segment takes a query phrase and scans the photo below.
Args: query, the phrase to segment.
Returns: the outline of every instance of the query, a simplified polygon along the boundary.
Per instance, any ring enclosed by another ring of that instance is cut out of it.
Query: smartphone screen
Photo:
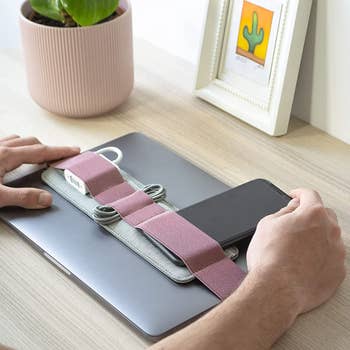
[[[178,211],[177,213],[183,217],[213,238],[224,248],[229,246],[236,242],[253,234],[259,221],[264,217],[278,211],[287,205],[291,199],[289,196],[268,181],[261,179],[257,179],[229,190],[223,193]]]

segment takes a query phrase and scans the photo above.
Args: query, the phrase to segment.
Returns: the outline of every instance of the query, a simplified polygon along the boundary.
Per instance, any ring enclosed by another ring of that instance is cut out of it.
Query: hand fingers
[[[292,198],[296,198],[300,200],[300,204],[298,209],[302,210],[303,209],[310,206],[319,204],[323,205],[323,202],[319,194],[315,191],[308,189],[295,189],[297,190],[293,190],[290,194]]]
[[[0,143],[10,140],[15,139],[20,137],[17,135],[12,135],[2,138],[0,138]]]
[[[279,217],[287,214],[292,212],[297,208],[299,207],[300,203],[298,198],[293,198],[288,204],[287,206],[281,209],[277,212],[271,215],[271,217]]]
[[[6,150],[7,154],[5,164],[5,171],[10,171],[25,163],[30,164],[44,163],[50,161],[57,160],[68,157],[73,156],[79,153],[80,149],[77,147],[60,147],[48,146],[40,144],[35,144],[37,145],[21,146],[22,147],[8,148]]]
[[[39,140],[37,138],[33,137],[29,137],[25,138],[16,138],[4,141],[1,146],[10,147],[28,146],[30,145],[41,144]]]
[[[52,204],[52,198],[51,194],[45,191],[33,188],[13,188],[5,186],[0,186],[0,207],[13,206],[17,206],[29,209],[40,209],[48,207]]]

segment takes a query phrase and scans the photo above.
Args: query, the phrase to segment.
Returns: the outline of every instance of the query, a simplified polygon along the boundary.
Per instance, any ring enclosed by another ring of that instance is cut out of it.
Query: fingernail
[[[295,198],[291,200],[288,204],[289,207],[294,207],[295,205],[295,207],[299,206],[300,202],[298,198]]]
[[[80,147],[75,146],[71,148],[73,149],[72,150],[75,152],[80,152]]]
[[[38,200],[38,204],[41,206],[46,207],[51,205],[52,199],[51,195],[47,193],[44,192],[40,194]]]

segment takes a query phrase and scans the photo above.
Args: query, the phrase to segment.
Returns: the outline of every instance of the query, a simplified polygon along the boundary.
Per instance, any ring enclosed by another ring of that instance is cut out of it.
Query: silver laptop
[[[69,277],[111,310],[120,314],[145,335],[154,339],[159,339],[192,320],[219,303],[219,299],[197,281],[184,285],[176,284],[96,224],[88,217],[40,181],[40,171],[13,183],[14,186],[33,186],[45,189],[51,192],[54,198],[54,206],[46,210],[33,211],[16,208],[0,209],[0,217],[11,226],[50,261]],[[160,144],[139,133],[132,133],[98,147],[117,146],[124,152],[124,159],[119,166],[143,183],[161,183],[167,188],[167,198],[180,209],[226,191],[229,187],[188,162]],[[244,256],[241,256],[239,264],[244,264]]]

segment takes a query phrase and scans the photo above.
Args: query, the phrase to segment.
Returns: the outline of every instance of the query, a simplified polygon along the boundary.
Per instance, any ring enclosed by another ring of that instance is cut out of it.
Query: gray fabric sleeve
[[[156,268],[175,282],[180,283],[188,283],[195,278],[186,267],[177,266],[146,238],[143,233],[123,221],[121,221],[108,225],[102,225],[103,228],[151,264]],[[64,178],[62,170],[50,168],[42,173],[42,180],[63,197],[74,205],[91,218],[92,218],[94,209],[98,204],[95,199],[87,195],[83,195],[67,183]],[[138,181],[122,170],[121,172],[124,178],[132,186],[136,189],[140,189],[144,186]],[[162,201],[158,203],[168,210],[174,211],[178,209],[166,201]],[[91,224],[96,224],[93,220]]]

